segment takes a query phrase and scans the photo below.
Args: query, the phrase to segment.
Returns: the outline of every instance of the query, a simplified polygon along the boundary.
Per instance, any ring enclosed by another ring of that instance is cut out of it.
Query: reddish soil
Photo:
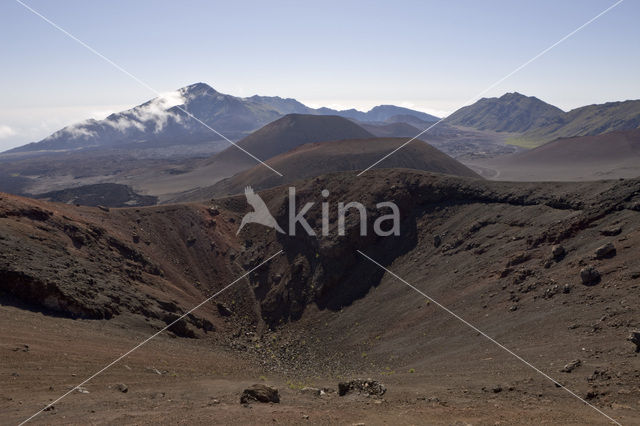
[[[358,237],[357,214],[348,216],[346,238],[332,232],[329,237],[283,236],[258,225],[249,225],[236,237],[237,224],[248,209],[243,196],[222,199],[210,204],[185,204],[103,211],[0,195],[0,378],[0,410],[3,423],[19,423],[176,318],[279,250],[284,252],[236,285],[83,386],[89,393],[74,392],[34,419],[34,423],[92,423],[135,424],[184,423],[385,424],[518,423],[605,424],[607,419],[358,254],[361,250],[623,424],[640,424],[640,358],[626,336],[638,326],[640,299],[640,180],[563,184],[504,183],[397,170],[373,170],[360,177],[348,172],[318,177],[297,185],[298,205],[315,200],[316,205],[307,216],[314,229],[320,226],[320,190],[328,188],[333,209],[339,200],[364,202],[375,216],[377,202],[391,200],[398,204],[402,213],[401,237]],[[318,398],[301,392],[302,386],[337,388],[338,381],[367,376],[384,383],[388,390],[381,399],[331,393]],[[240,405],[241,390],[255,383],[279,387],[281,403]],[[286,223],[287,188],[277,187],[260,193],[281,225]],[[600,270],[601,282],[591,286],[582,285],[579,270],[590,265]],[[614,243],[615,256],[596,258],[595,249],[606,243]],[[552,245],[563,245],[567,255],[553,259]],[[581,364],[569,373],[559,371],[576,358]],[[115,388],[121,382],[129,388],[125,394]]]

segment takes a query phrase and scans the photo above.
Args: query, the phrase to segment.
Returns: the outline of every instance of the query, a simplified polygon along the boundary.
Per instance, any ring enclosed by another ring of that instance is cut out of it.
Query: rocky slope
[[[524,141],[530,140],[546,142],[559,138],[564,138],[580,136],[591,136],[604,134],[610,132],[638,129],[640,125],[640,100],[628,100],[628,101],[589,105],[571,110],[562,116],[561,120],[536,128],[531,129],[517,139]]]
[[[515,92],[506,94],[498,98],[484,98],[471,105],[461,108],[446,118],[446,124],[475,128],[481,130],[491,130],[501,132],[521,133],[532,129],[536,129],[560,121],[563,115],[563,111],[534,97],[529,97]]]
[[[538,146],[558,138],[601,135],[609,132],[636,129],[640,126],[640,101],[636,100],[589,105],[581,107],[565,112],[534,97],[528,97],[516,92],[506,94],[498,98],[484,98],[471,105],[461,108],[446,118],[444,122],[450,125],[468,127],[476,129],[512,133],[510,141],[515,144],[531,148]]]
[[[45,313],[82,318],[111,318],[103,325],[144,323],[156,330],[280,250],[284,252],[173,328],[173,335],[204,338],[209,354],[229,354],[279,380],[287,390],[284,405],[298,400],[295,383],[315,383],[336,375],[374,377],[387,383],[389,411],[401,408],[425,415],[436,408],[419,400],[446,401],[448,408],[439,414],[449,421],[467,418],[470,409],[477,421],[495,420],[495,404],[505,407],[504,418],[512,422],[525,418],[567,422],[597,422],[602,417],[359,254],[360,250],[615,418],[627,423],[638,416],[640,360],[627,336],[638,326],[640,271],[637,254],[640,237],[640,180],[563,184],[493,182],[402,170],[373,170],[358,178],[353,172],[324,175],[297,186],[296,208],[314,202],[306,217],[317,233],[322,224],[321,190],[328,189],[330,232],[328,236],[308,236],[300,226],[292,237],[252,223],[235,236],[240,219],[250,210],[243,196],[220,199],[211,204],[190,204],[102,211],[1,195],[0,205],[0,265],[3,310],[11,305]],[[368,206],[367,230],[384,211],[376,209],[377,202],[394,201],[402,212],[399,237],[361,236],[357,211],[346,217],[346,237],[336,234],[336,202],[356,200]],[[288,215],[287,188],[277,187],[260,193],[278,222],[285,227]],[[322,407],[353,410],[358,403],[329,399],[303,406],[319,417]],[[185,418],[197,418],[210,408],[204,400],[201,405],[178,408]],[[188,380],[196,386],[211,386],[184,369],[171,383]],[[99,413],[113,406],[113,393],[100,393],[103,406],[92,405]],[[40,342],[32,328],[24,332],[16,321],[14,334]],[[132,410],[147,404],[134,392],[125,403]],[[583,281],[581,271],[593,267],[601,279]],[[61,322],[66,328],[81,330],[91,324]],[[215,389],[230,389],[229,378],[219,378]],[[25,401],[48,395],[38,387]],[[5,401],[15,416],[26,409]],[[263,420],[278,414],[253,412]],[[174,389],[202,401],[192,391]],[[235,412],[232,405],[224,405],[226,413]],[[152,410],[138,420],[153,418]],[[543,404],[546,412],[533,414]]]

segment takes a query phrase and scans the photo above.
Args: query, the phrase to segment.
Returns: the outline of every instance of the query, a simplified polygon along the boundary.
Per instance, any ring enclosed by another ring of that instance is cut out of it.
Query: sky
[[[405,1],[236,1],[232,2],[144,0],[77,1],[21,0],[159,92],[167,92],[197,82],[205,82],[219,91],[238,96],[265,95],[295,98],[310,106],[368,110],[378,104],[394,104],[444,116],[463,106],[485,89],[611,5],[616,0],[549,1],[479,0]],[[13,0],[0,1],[0,151],[39,140],[66,125],[89,118],[100,118],[151,99],[156,95]],[[487,98],[515,91],[542,99],[565,110],[593,103],[640,98],[640,0],[627,0],[485,94]]]

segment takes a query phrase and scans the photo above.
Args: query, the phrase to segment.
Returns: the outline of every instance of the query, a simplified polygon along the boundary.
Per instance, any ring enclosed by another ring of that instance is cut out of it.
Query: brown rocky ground
[[[235,197],[204,204],[181,204],[133,209],[79,208],[3,195],[0,201],[0,335],[0,411],[5,423],[18,423],[278,250],[285,252],[163,334],[83,386],[89,393],[74,392],[34,420],[41,423],[286,423],[293,424],[558,423],[567,424],[604,423],[608,420],[356,253],[360,249],[623,424],[640,423],[640,361],[626,335],[638,327],[640,215],[640,180],[568,184],[518,184],[449,177],[411,171],[375,170],[357,178],[353,172],[322,176],[297,185],[298,204],[317,201],[307,217],[314,228],[320,228],[320,190],[330,189],[329,202],[358,200],[373,208],[375,202],[393,200],[401,207],[401,237],[359,237],[355,213],[347,217],[347,236],[309,237],[300,232],[294,238],[251,224],[235,237],[240,218],[248,210],[243,198]],[[329,394],[317,398],[300,392],[303,386],[336,388],[339,380],[366,376],[384,382],[388,390],[382,399]],[[280,404],[239,404],[241,390],[254,383],[268,383],[280,388]],[[286,188],[274,188],[260,193],[281,224],[286,223]],[[581,284],[580,269],[590,265],[599,269],[602,281],[589,287]],[[609,241],[617,248],[614,256],[598,259],[593,252]],[[567,255],[553,259],[552,245],[563,245]],[[559,371],[576,358],[581,362],[571,373]],[[122,382],[129,388],[125,394],[114,387]]]

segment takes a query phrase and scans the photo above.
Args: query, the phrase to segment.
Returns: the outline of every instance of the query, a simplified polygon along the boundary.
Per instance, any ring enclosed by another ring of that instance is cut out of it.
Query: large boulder
[[[263,403],[270,403],[268,402],[276,403],[280,402],[278,389],[266,385],[260,384],[255,384],[250,387],[244,390],[241,396],[240,402],[244,404],[256,401]]]
[[[592,266],[584,267],[580,272],[580,276],[583,284],[589,286],[595,285],[600,282],[601,276],[599,272],[596,268]]]
[[[598,247],[595,251],[595,257],[598,259],[610,258],[615,256],[616,254],[616,249],[613,243],[608,243]]]
[[[383,395],[386,391],[386,387],[380,382],[369,379],[355,379],[348,382],[340,382],[338,386],[339,388],[339,395],[343,396],[349,393],[356,392],[354,393],[364,394],[368,396],[374,396],[379,397]]]
[[[558,261],[562,260],[565,256],[566,252],[565,248],[561,245],[554,245],[552,248],[551,253],[554,260]]]

